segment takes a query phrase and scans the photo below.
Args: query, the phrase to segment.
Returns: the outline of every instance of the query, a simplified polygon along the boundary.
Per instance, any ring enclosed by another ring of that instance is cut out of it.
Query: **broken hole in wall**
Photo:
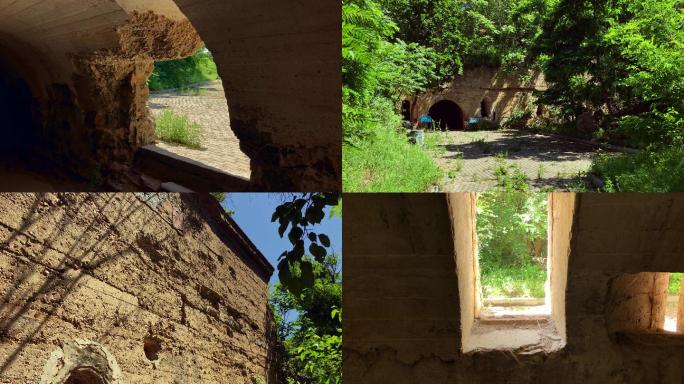
[[[155,361],[159,359],[159,353],[162,349],[161,342],[159,339],[152,337],[145,337],[144,342],[144,352],[147,359],[151,361]]]

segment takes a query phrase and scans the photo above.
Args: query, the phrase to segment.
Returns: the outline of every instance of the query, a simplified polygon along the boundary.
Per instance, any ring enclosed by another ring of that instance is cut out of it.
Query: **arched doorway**
[[[491,115],[491,101],[487,98],[485,98],[481,100],[480,109],[481,117],[485,118],[489,118]]]
[[[454,130],[464,130],[464,115],[462,110],[455,102],[448,100],[441,100],[430,107],[428,114],[431,116],[436,125],[438,124],[441,129]]]
[[[407,121],[411,121],[411,104],[409,100],[404,100],[402,103],[401,110],[401,114],[403,118],[403,120]]]

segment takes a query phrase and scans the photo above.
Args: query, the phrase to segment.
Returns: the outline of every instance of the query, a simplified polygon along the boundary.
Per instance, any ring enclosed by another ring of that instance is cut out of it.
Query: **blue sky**
[[[261,193],[228,193],[223,206],[234,211],[233,218],[241,228],[275,268],[278,262],[278,257],[283,251],[291,249],[291,245],[287,238],[280,238],[277,232],[278,223],[271,223],[271,217],[276,207],[286,200],[290,199],[291,194]],[[322,223],[311,228],[314,232],[327,234],[330,238],[332,247],[337,255],[342,255],[342,220],[339,216],[331,218],[327,214]],[[276,269],[269,283],[273,284],[278,281]]]

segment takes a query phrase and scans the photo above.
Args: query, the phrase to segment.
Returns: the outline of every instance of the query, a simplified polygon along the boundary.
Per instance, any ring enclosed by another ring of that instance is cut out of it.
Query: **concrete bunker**
[[[197,190],[329,190],[339,189],[341,174],[340,132],[338,87],[339,66],[334,27],[339,19],[339,7],[307,1],[284,12],[285,6],[259,5],[242,0],[220,1],[155,0],[148,2],[95,0],[85,9],[81,1],[59,0],[26,6],[24,2],[16,2],[0,9],[0,43],[3,59],[13,60],[20,79],[27,83],[32,92],[30,102],[25,91],[13,92],[22,97],[21,112],[37,105],[38,137],[18,137],[17,142],[40,145],[22,165],[7,164],[3,173],[20,172],[20,167],[42,169],[49,165],[62,171],[69,182],[106,190],[165,190],[170,181]],[[230,127],[239,139],[241,149],[250,158],[252,174],[250,179],[215,174],[196,165],[147,148],[154,140],[153,125],[145,107],[148,91],[146,85],[154,61],[190,56],[203,42],[216,54],[216,60],[230,106]],[[75,188],[52,176],[54,171],[34,176],[47,179],[45,189]],[[5,190],[27,189],[18,182],[15,186],[4,183]],[[288,13],[287,19],[267,17]],[[48,157],[42,164],[34,160],[40,156]],[[267,39],[262,36],[262,30],[269,30]],[[299,113],[290,112],[295,103]],[[248,26],[243,23],[245,19],[253,20]]]
[[[547,354],[535,347],[516,349],[482,349],[463,353],[463,337],[471,337],[475,322],[475,270],[459,254],[472,255],[476,240],[472,238],[473,197],[462,194],[438,195],[403,195],[349,196],[345,202],[344,242],[349,244],[345,256],[347,279],[344,286],[345,316],[344,374],[346,380],[371,383],[409,383],[427,381],[438,383],[470,382],[477,383],[608,383],[681,382],[684,374],[681,362],[684,346],[681,332],[664,332],[652,320],[652,314],[660,310],[654,303],[667,284],[661,274],[684,270],[681,254],[684,244],[684,199],[676,194],[591,194],[553,193],[550,200],[552,216],[549,224],[551,256],[566,258],[567,264],[557,263],[549,278],[551,286],[565,287],[551,290],[551,305],[562,310],[552,312],[551,318],[558,326],[558,333],[566,343],[562,349]]]
[[[443,130],[464,130],[465,125],[464,120],[464,115],[462,109],[454,102],[446,99],[437,102],[430,107],[428,113],[432,118],[436,126]]]

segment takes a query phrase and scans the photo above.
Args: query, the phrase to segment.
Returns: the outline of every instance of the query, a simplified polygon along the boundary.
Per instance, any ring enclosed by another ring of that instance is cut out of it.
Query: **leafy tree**
[[[323,263],[328,253],[327,249],[331,247],[330,239],[326,234],[313,232],[312,227],[320,223],[325,217],[325,208],[337,206],[340,201],[340,193],[303,193],[294,195],[292,199],[278,206],[272,216],[272,222],[279,222],[278,232],[281,238],[287,233],[288,239],[292,245],[292,249],[284,252],[279,256],[278,270],[279,278],[284,287],[295,294],[300,294],[304,288],[314,287],[315,275],[314,266],[315,262]],[[305,258],[305,248],[314,259]]]
[[[274,287],[271,297],[271,302],[278,327],[278,336],[284,348],[284,357],[281,368],[288,384],[341,383],[341,321],[341,274],[338,267],[339,259],[334,255],[328,255],[323,262],[315,264],[315,283],[313,287],[307,288],[298,294],[294,294],[283,286],[279,284]],[[288,314],[294,313],[298,316],[292,321],[287,320]]]
[[[218,71],[212,55],[207,49],[203,48],[198,51],[192,56],[182,59],[156,62],[154,71],[149,80],[149,88],[152,90],[159,90],[181,88],[197,83],[214,80],[218,79]]]
[[[484,293],[495,293],[513,296],[524,295],[543,297],[545,280],[547,221],[547,194],[535,193],[504,188],[498,188],[478,195],[476,221],[478,245],[478,256]]]

